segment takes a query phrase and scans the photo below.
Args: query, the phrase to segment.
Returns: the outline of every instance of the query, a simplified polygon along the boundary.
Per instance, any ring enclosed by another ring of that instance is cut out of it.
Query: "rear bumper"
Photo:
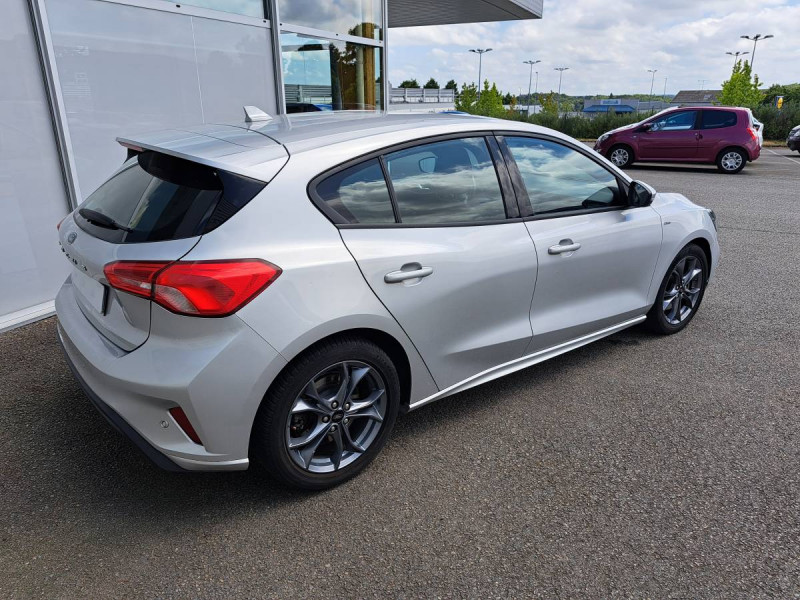
[[[60,339],[73,373],[99,411],[160,467],[174,471],[242,470],[248,467],[249,436],[257,409],[270,382],[286,363],[280,355],[236,316],[219,319],[199,319],[179,316],[154,306],[151,333],[147,341],[134,351],[126,352],[114,346],[89,323],[76,302],[69,279],[56,297]],[[181,406],[203,443],[193,443],[169,413],[169,408]]]
[[[787,140],[787,146],[790,150],[795,151],[799,149],[800,149],[800,139],[791,139]]]

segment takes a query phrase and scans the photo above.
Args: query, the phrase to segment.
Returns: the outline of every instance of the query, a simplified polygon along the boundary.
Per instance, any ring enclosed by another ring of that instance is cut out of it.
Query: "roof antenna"
[[[258,122],[269,121],[273,119],[269,114],[254,106],[244,106],[245,122]]]

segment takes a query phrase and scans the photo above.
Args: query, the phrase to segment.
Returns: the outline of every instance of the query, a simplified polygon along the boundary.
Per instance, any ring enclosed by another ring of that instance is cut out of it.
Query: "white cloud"
[[[651,78],[646,69],[657,68],[655,89],[660,94],[667,76],[667,92],[699,88],[699,80],[706,79],[705,87],[718,88],[729,75],[733,60],[725,51],[752,51],[752,43],[739,38],[744,34],[772,34],[776,37],[759,43],[755,63],[756,71],[766,84],[800,82],[800,44],[796,44],[800,21],[800,0],[760,0],[756,2],[732,2],[728,0],[670,0],[666,2],[645,2],[633,0],[573,0],[566,2],[551,0],[545,2],[544,19],[538,20],[390,29],[389,34],[389,78],[393,83],[412,77],[426,81],[431,75],[441,82],[454,77],[459,82],[477,80],[477,56],[468,53],[468,48],[491,47],[493,51],[483,56],[483,77],[496,82],[501,89],[516,92],[527,87],[528,67],[521,62],[530,58],[539,60],[540,90],[556,89],[558,82],[557,66],[571,67],[564,75],[563,92],[574,94],[649,92]]]

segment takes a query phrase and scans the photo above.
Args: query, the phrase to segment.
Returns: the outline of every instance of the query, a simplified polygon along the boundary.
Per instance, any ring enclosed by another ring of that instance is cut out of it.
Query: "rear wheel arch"
[[[722,148],[717,154],[714,163],[722,170],[721,165],[720,167],[722,157],[728,152],[735,151],[741,154],[744,159],[741,166],[735,171],[723,171],[727,173],[737,173],[741,171],[748,162],[751,162],[750,154],[747,149],[741,146],[732,145]]]

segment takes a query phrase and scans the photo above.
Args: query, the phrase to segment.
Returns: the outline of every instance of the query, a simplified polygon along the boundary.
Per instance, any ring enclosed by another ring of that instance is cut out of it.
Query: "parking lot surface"
[[[365,474],[336,489],[314,495],[285,490],[256,472],[180,475],[161,472],[104,421],[81,393],[61,355],[52,318],[0,336],[0,448],[2,452],[0,594],[2,598],[452,597],[797,597],[800,593],[800,297],[800,155],[776,147],[736,176],[719,175],[714,167],[634,166],[629,173],[663,191],[679,192],[717,212],[723,256],[696,320],[680,335],[657,338],[635,328],[537,366],[435,403],[400,419],[392,440]]]

